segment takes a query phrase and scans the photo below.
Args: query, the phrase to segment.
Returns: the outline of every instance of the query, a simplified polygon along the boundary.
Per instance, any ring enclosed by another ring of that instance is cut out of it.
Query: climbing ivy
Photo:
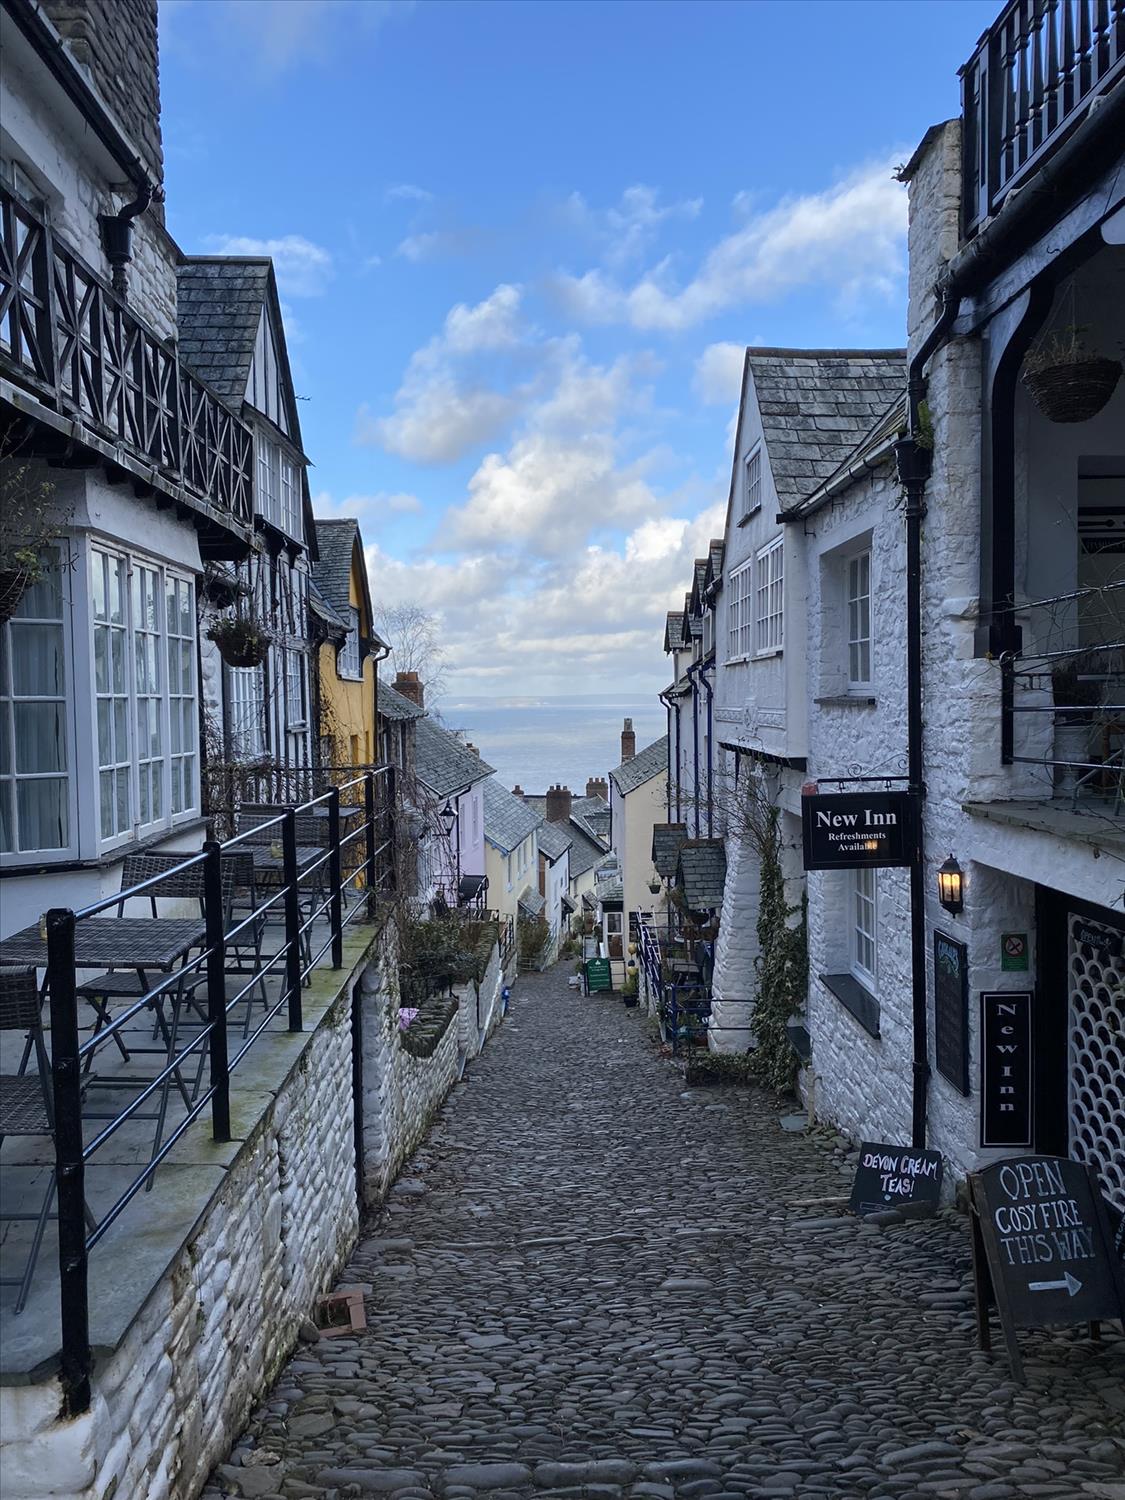
[[[766,809],[759,842],[760,864],[760,900],[758,918],[757,997],[752,1018],[757,1045],[753,1058],[754,1071],[765,1084],[779,1090],[790,1090],[794,1084],[797,1060],[785,1026],[790,1016],[803,1010],[807,987],[807,901],[803,898],[799,908],[786,905],[778,809],[773,805]],[[789,919],[800,911],[800,920],[794,927]]]

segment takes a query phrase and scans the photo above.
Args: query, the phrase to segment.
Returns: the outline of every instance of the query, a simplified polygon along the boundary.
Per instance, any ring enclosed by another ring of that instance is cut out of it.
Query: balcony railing
[[[1088,113],[1092,100],[1125,76],[1125,0],[1011,0],[982,38],[972,58],[962,69],[964,190],[962,231],[967,239],[1000,207],[1006,195],[1034,172]]]
[[[249,526],[252,518],[252,436],[249,428],[227,408],[179,360],[174,349],[159,338],[27,206],[0,185],[0,372],[64,417],[72,419],[142,478],[156,470],[157,482],[183,492],[184,498],[219,521]]]

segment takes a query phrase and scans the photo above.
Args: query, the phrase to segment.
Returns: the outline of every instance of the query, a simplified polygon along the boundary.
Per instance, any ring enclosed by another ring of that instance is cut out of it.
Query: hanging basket
[[[233,668],[254,668],[262,665],[268,655],[270,635],[254,622],[236,619],[217,621],[208,632],[208,637],[216,644],[225,663]]]
[[[0,570],[0,625],[7,623],[13,616],[32,580],[31,572],[25,568],[15,570]]]
[[[1119,361],[1099,356],[1093,356],[1082,360],[1050,364],[1024,371],[1023,381],[1040,411],[1049,420],[1056,423],[1074,423],[1089,420],[1105,407],[1117,386],[1122,367]]]

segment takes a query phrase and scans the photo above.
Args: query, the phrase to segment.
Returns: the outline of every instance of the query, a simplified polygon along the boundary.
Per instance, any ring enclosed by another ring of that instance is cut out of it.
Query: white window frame
[[[754,577],[753,560],[751,559],[731,571],[724,589],[727,600],[728,646],[728,661],[746,660],[751,654],[752,636],[753,584]]]
[[[263,667],[227,668],[229,696],[231,752],[236,760],[254,760],[267,754],[268,743],[266,729],[265,694]]]
[[[757,550],[754,561],[754,654],[759,657],[779,654],[784,648],[784,534]]]
[[[308,721],[308,696],[306,662],[305,652],[290,644],[284,650],[285,714],[287,731],[304,730]]]
[[[742,519],[747,518],[760,510],[762,502],[762,449],[760,441],[745,458],[743,467],[742,504]]]
[[[877,990],[878,969],[878,873],[875,867],[859,867],[848,872],[848,897],[849,961],[852,974],[865,988],[873,993]]]
[[[255,500],[257,511],[273,524],[297,540],[302,540],[301,509],[301,486],[299,465],[289,452],[280,442],[257,430],[254,437],[257,458],[256,469],[256,493]]]
[[[848,624],[847,659],[848,689],[850,693],[871,692],[871,657],[873,645],[871,635],[871,547],[864,547],[861,551],[852,553],[844,559],[844,610]]]
[[[337,672],[339,677],[357,681],[362,681],[362,667],[360,659],[359,628],[359,611],[353,606],[349,606],[350,627],[346,638],[337,655]]]
[[[12,850],[0,851],[0,864],[7,867],[34,861],[37,865],[73,859],[79,851],[82,832],[78,812],[76,705],[73,624],[76,609],[75,594],[84,595],[73,586],[77,571],[74,547],[62,537],[43,550],[57,554],[57,561],[48,565],[58,572],[60,612],[57,618],[27,613],[36,593],[29,589],[11,621],[0,626],[0,647],[7,658],[8,680],[2,701],[9,712],[0,715],[0,734],[5,734],[7,754],[0,763],[8,765],[1,777],[10,802]],[[62,693],[16,693],[13,669],[13,644],[18,642],[23,629],[40,625],[59,629],[61,645]],[[19,843],[18,789],[21,783],[44,780],[62,781],[66,841],[55,848],[20,848]],[[62,767],[59,771],[19,770],[15,708],[21,704],[62,704]]]

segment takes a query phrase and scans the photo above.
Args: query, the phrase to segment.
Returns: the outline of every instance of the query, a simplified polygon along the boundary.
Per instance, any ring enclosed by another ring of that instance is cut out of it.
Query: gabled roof
[[[880,463],[889,460],[892,455],[892,445],[907,428],[907,395],[904,390],[892,402],[886,411],[861,440],[847,455],[831,476],[805,499],[785,514],[787,518],[811,514],[829,501],[834,494]]]
[[[698,614],[703,608],[703,595],[707,577],[708,565],[708,557],[695,559],[693,566],[693,584],[689,597],[689,609],[692,614]]]
[[[377,696],[376,701],[378,713],[385,718],[393,720],[419,719],[425,716],[425,711],[410,699],[399,693],[380,678],[377,683]]]
[[[684,631],[684,616],[682,610],[668,612],[666,618],[666,627],[664,641],[664,652],[671,652],[685,649],[689,643]]]
[[[502,786],[495,776],[490,776],[483,785],[484,834],[487,841],[505,855],[511,853],[538,827],[542,821],[536,812]]]
[[[660,823],[654,825],[652,840],[652,861],[658,873],[664,878],[673,879],[676,873],[679,851],[688,838],[686,822]]]
[[[539,829],[538,840],[538,848],[552,863],[562,857],[571,846],[571,838],[566,825],[544,821]]]
[[[667,769],[667,762],[669,738],[665,735],[640,751],[631,759],[624,762],[609,773],[622,795],[626,795]]]
[[[716,909],[722,906],[726,869],[725,847],[721,839],[686,840],[680,847],[676,867],[676,884],[683,892],[688,909],[695,911]]]
[[[528,886],[521,894],[518,899],[518,908],[521,915],[533,919],[541,915],[546,905],[545,898],[532,886]]]
[[[269,288],[272,262],[263,258],[187,257],[177,268],[177,315],[178,351],[183,361],[233,410],[240,413],[246,393],[257,333]]]
[[[781,512],[798,503],[826,480],[902,389],[906,374],[905,350],[748,348],[746,352],[745,370],[752,378],[761,418],[766,453]],[[748,395],[745,377],[732,463],[730,495],[733,501],[738,475],[741,433]]]
[[[725,545],[723,539],[712,539],[709,545],[707,564],[707,569],[704,582],[704,593],[710,593],[716,586],[721,586]]]
[[[318,549],[318,560],[313,564],[312,576],[321,592],[338,616],[350,626],[350,580],[358,546],[358,574],[367,620],[371,620],[372,614],[367,573],[358,521],[352,517],[329,519],[315,518],[314,523]]]
[[[328,629],[328,634],[335,638],[344,638],[350,629],[350,620],[343,620],[327,601],[317,584],[314,568],[314,576],[309,577],[307,587],[307,595],[309,607]]]
[[[441,726],[426,713],[416,720],[415,743],[415,773],[419,782],[437,797],[445,797],[465,789],[492,774],[494,770],[452,733]]]

